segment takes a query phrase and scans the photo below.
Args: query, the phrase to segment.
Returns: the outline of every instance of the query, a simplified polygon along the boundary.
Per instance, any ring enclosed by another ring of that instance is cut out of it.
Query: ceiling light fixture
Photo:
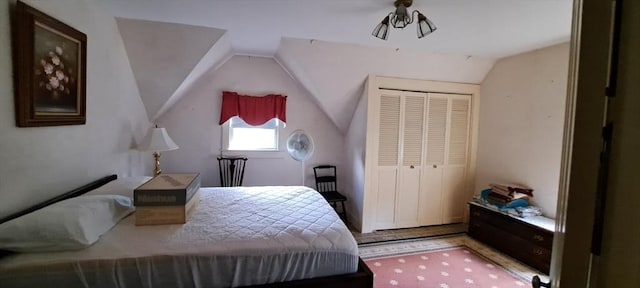
[[[412,16],[417,14],[417,34],[418,38],[423,38],[436,30],[438,28],[428,18],[418,11],[415,10],[409,14],[407,8],[411,6],[413,1],[411,0],[395,0],[394,5],[397,9],[393,12],[388,14],[375,28],[372,33],[372,35],[383,40],[387,40],[389,35],[389,24],[395,28],[404,28],[416,19]]]

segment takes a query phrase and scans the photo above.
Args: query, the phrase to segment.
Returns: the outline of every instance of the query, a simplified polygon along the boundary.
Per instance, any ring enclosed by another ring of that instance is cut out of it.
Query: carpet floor
[[[360,255],[374,273],[374,288],[393,287],[406,287],[465,288],[469,287],[488,288],[530,287],[530,279],[535,275],[540,275],[544,282],[548,280],[547,276],[464,235],[455,236],[401,241],[389,243],[366,244],[360,245]]]

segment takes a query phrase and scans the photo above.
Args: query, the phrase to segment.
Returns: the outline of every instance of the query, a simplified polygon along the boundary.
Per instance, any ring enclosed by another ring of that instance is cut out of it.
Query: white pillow
[[[118,195],[94,195],[92,196],[82,196],[69,199],[56,203],[10,221],[0,224],[0,249],[21,252],[63,251],[68,250],[79,250],[91,245],[98,240],[101,235],[108,231],[123,218],[135,210],[131,199],[127,197]]]
[[[119,178],[108,183],[83,195],[98,195],[109,194],[127,196],[125,197],[133,198],[133,190],[143,184],[152,179],[154,177],[148,176],[135,176],[129,177]]]

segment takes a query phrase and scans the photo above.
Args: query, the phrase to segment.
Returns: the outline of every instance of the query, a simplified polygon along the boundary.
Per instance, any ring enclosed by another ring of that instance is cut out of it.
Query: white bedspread
[[[94,245],[84,250],[52,253],[19,254],[0,260],[0,282],[3,287],[39,287],[46,282],[51,287],[61,285],[65,287],[223,287],[252,285],[350,273],[357,271],[358,257],[358,246],[351,234],[335,212],[315,190],[299,186],[274,187],[201,188],[201,201],[191,220],[183,225],[136,226],[133,215],[124,219]]]

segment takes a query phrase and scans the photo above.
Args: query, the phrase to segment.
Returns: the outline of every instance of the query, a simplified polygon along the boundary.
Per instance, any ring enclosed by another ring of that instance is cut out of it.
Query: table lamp
[[[147,145],[143,145],[142,150],[147,151],[154,151],[153,155],[155,160],[154,176],[160,175],[162,171],[160,168],[160,159],[161,153],[159,152],[174,150],[179,148],[169,136],[165,128],[160,128],[156,127],[152,128],[148,141]]]

